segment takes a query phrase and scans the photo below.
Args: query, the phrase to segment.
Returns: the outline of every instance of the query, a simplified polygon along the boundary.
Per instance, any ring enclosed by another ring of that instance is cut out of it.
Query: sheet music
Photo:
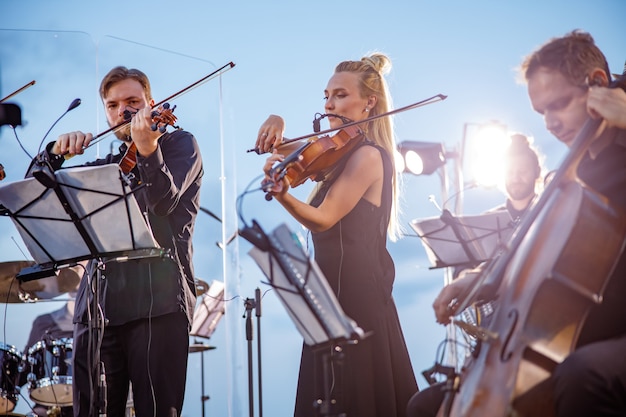
[[[430,262],[432,268],[464,265],[482,262],[493,258],[497,253],[510,239],[515,227],[515,223],[506,210],[501,210],[478,215],[464,216],[439,217],[413,220],[410,225],[420,237]]]
[[[300,235],[291,231],[286,225],[282,224],[275,229],[268,237],[273,248],[272,253],[263,251],[255,247],[248,254],[254,259],[269,280],[294,323],[303,337],[306,344],[312,346],[335,340],[348,340],[359,339],[363,337],[363,330],[350,318],[343,311],[331,288],[316,262],[310,258],[304,249],[303,240]]]
[[[118,254],[134,250],[159,248],[139,208],[134,196],[120,177],[120,168],[114,164],[90,167],[78,167],[60,170],[55,172],[56,181],[70,205],[69,209],[78,216],[82,225],[87,231],[99,254]],[[90,250],[77,228],[68,212],[53,189],[48,189],[35,178],[27,178],[0,186],[0,203],[5,206],[26,246],[36,263],[41,264],[55,263],[71,259],[91,259]]]
[[[223,282],[213,280],[210,285],[207,293],[202,296],[203,298],[201,302],[197,307],[194,313],[192,328],[189,335],[207,338],[211,337],[224,313],[224,293],[225,287]]]

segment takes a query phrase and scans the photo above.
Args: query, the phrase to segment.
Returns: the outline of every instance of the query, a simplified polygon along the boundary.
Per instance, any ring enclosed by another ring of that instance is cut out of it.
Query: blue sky
[[[621,72],[626,56],[625,2],[621,0],[486,1],[373,1],[263,2],[245,1],[111,2],[4,0],[0,4],[0,98],[34,79],[37,83],[11,101],[20,104],[25,125],[16,131],[28,153],[35,154],[47,130],[74,98],[81,97],[82,105],[64,117],[45,141],[71,129],[98,132],[107,129],[96,90],[101,76],[114,65],[137,66],[150,76],[156,101],[170,95],[232,60],[236,67],[176,100],[179,125],[195,134],[201,146],[206,171],[200,204],[224,219],[224,225],[201,213],[196,226],[194,262],[199,279],[227,281],[227,313],[209,343],[218,348],[205,353],[206,416],[242,416],[248,414],[247,365],[243,302],[258,286],[264,294],[262,316],[263,413],[274,417],[292,414],[301,338],[278,299],[263,282],[262,273],[247,254],[251,246],[240,238],[223,251],[215,245],[236,230],[235,200],[260,172],[264,157],[244,152],[253,145],[258,127],[269,114],[281,114],[287,122],[287,138],[311,133],[314,114],[323,111],[323,91],[335,65],[344,59],[357,59],[373,50],[388,53],[394,65],[388,79],[395,106],[402,107],[439,93],[449,96],[445,101],[395,116],[398,141],[411,140],[441,142],[451,151],[462,141],[464,129],[471,132],[477,125],[496,119],[512,130],[532,135],[549,168],[556,168],[566,149],[545,131],[541,118],[531,110],[524,86],[515,83],[515,69],[523,57],[549,38],[579,28],[590,31],[607,56],[612,72]],[[443,283],[442,270],[431,270],[418,238],[407,237],[389,245],[397,269],[394,294],[419,385],[427,385],[420,373],[434,363],[437,347],[445,336],[445,329],[435,324],[430,304]],[[431,195],[441,204],[440,178],[435,175],[425,177],[403,176],[402,222],[439,215],[436,207],[428,200]],[[29,304],[4,304],[2,314],[3,342],[23,350],[33,317],[60,307],[60,301]],[[267,232],[283,222],[299,230],[276,202],[266,202],[260,192],[248,194],[241,205],[245,222],[256,219]],[[2,127],[0,137],[7,182],[21,179],[29,161],[9,128]],[[0,263],[29,258],[11,221],[7,217],[0,222]],[[201,416],[200,353],[190,354],[185,417]],[[500,203],[504,197],[497,190],[472,189],[464,193],[464,213],[475,214]],[[310,190],[310,182],[293,191],[304,198]],[[108,152],[111,139],[102,140],[99,152]],[[19,400],[17,412],[25,412],[26,399]],[[87,157],[96,156],[95,146]]]

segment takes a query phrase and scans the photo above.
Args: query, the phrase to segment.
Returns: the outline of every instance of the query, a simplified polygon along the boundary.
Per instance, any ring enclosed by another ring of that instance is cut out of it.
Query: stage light
[[[478,125],[478,129],[470,136],[464,139],[464,164],[468,171],[470,179],[476,184],[487,187],[498,186],[503,181],[504,165],[504,151],[510,143],[510,136],[505,125],[496,121]]]
[[[430,175],[445,164],[446,160],[443,144],[438,143],[411,141],[404,141],[398,145],[398,151],[400,156],[398,165],[398,172],[408,172],[417,175]]]

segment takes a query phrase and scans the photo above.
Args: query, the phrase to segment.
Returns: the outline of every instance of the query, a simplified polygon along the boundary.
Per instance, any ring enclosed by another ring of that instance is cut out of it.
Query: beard
[[[129,142],[131,141],[130,128],[130,123],[129,123],[122,126],[114,132],[115,136],[120,140],[124,141],[125,142]]]
[[[534,194],[535,189],[534,184],[516,183],[514,184],[507,184],[506,189],[507,193],[511,199],[516,200],[521,200],[530,196]]]

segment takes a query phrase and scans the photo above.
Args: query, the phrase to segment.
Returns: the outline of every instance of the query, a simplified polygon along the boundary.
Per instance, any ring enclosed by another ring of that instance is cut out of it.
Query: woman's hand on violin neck
[[[255,147],[257,149],[262,153],[269,152],[274,148],[281,144],[283,140],[283,135],[285,128],[285,123],[282,117],[275,115],[270,115],[266,121],[261,126],[258,131]]]
[[[267,158],[263,168],[265,175],[262,185],[263,190],[279,199],[283,195],[286,193],[289,188],[288,182],[283,177],[279,178],[280,172],[274,172],[273,168],[277,163],[281,163],[285,159],[284,155],[278,153],[276,149],[274,149],[271,156]]]
[[[268,157],[263,167],[263,170],[266,175],[266,176],[270,175],[270,172],[275,164],[284,161],[286,155],[280,154],[275,148],[272,152],[271,156]]]
[[[156,151],[159,137],[163,134],[158,130],[152,130],[153,121],[150,107],[146,107],[139,110],[132,118],[130,122],[130,127],[131,137],[136,147],[139,154],[146,157]]]
[[[84,133],[80,131],[71,132],[63,134],[58,137],[51,150],[52,153],[58,155],[68,155],[70,156],[78,154],[83,154],[85,149],[94,137],[91,133]]]

